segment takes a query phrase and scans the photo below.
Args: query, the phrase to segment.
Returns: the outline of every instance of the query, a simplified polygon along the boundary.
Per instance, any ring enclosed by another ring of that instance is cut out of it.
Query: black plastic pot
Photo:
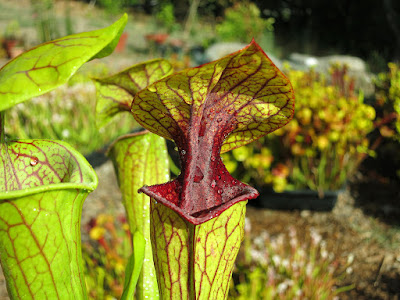
[[[262,189],[258,189],[261,195],[256,199],[249,202],[255,206],[264,208],[280,210],[300,210],[323,211],[331,211],[335,207],[337,200],[339,194],[344,191],[344,189],[333,191],[325,191],[321,196],[317,191],[311,190],[307,190],[285,191],[281,193],[277,193],[270,190]]]

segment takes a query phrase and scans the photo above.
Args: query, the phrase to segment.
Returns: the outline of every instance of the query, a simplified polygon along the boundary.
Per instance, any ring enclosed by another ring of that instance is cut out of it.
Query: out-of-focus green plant
[[[5,124],[7,133],[13,138],[17,138],[27,139],[35,137],[47,139],[57,139],[66,141],[84,154],[88,154],[102,147],[117,137],[128,132],[137,125],[137,124],[129,114],[123,114],[120,119],[112,121],[109,126],[100,130],[96,127],[96,118],[93,112],[95,109],[96,92],[93,83],[78,83],[71,86],[63,86],[46,94],[40,96],[27,103],[22,103],[6,111],[8,122]]]
[[[58,24],[55,15],[54,9],[54,5],[53,1],[49,0],[31,0],[31,7],[33,11],[35,18],[36,27],[38,35],[38,39],[43,43],[54,39],[59,37],[60,35],[58,28]]]
[[[377,117],[376,124],[379,129],[379,135],[374,144],[377,149],[377,163],[385,169],[385,176],[394,177],[400,178],[400,158],[397,154],[400,150],[400,64],[390,63],[388,65],[388,72],[383,72],[378,75],[375,81],[376,93],[375,101],[374,105],[377,112]],[[388,162],[388,157],[390,157],[390,162]],[[390,168],[386,167],[390,164]]]
[[[233,6],[225,10],[225,15],[224,20],[215,28],[220,39],[224,41],[238,41],[246,43],[252,38],[260,39],[262,34],[266,32],[273,32],[274,28],[273,25],[275,21],[274,18],[263,19],[260,15],[260,11],[256,5],[250,1],[246,1],[242,2],[238,2]]]
[[[400,65],[393,63],[388,63],[389,72],[385,73],[380,73],[375,83],[377,88],[375,105],[377,109],[377,116],[378,114],[377,122],[384,124],[380,129],[381,136],[390,138],[400,142]]]
[[[85,263],[85,277],[90,299],[120,299],[122,295],[125,275],[125,267],[132,250],[132,246],[131,237],[128,224],[125,217],[116,217],[112,215],[101,214],[84,226],[85,233],[91,238],[87,241],[82,243],[83,258]]]
[[[181,28],[180,24],[176,22],[176,19],[174,13],[174,7],[172,3],[166,3],[161,6],[161,7],[159,11],[156,15],[156,19],[160,24],[165,31],[169,32],[173,32],[180,29]]]
[[[224,161],[239,178],[257,185],[271,185],[275,191],[280,192],[286,189],[290,190],[306,188],[319,191],[322,195],[323,191],[340,189],[348,178],[354,174],[362,160],[367,156],[375,154],[369,147],[369,142],[367,135],[374,129],[375,109],[363,103],[363,93],[355,93],[353,81],[347,76],[345,67],[333,66],[331,83],[313,71],[305,72],[290,70],[288,75],[293,85],[296,95],[296,111],[293,121],[285,127],[254,143],[231,153],[225,154]]]
[[[338,287],[340,277],[346,273],[352,273],[351,265],[354,257],[349,256],[346,261],[341,262],[332,253],[328,252],[326,243],[315,229],[311,229],[306,236],[299,237],[295,228],[290,226],[289,231],[272,237],[265,231],[254,239],[250,239],[250,221],[246,218],[246,229],[243,252],[244,257],[236,262],[236,267],[233,274],[234,282],[231,286],[229,299],[234,300],[257,299],[261,300],[302,299],[335,299],[338,294],[354,287],[351,286]]]

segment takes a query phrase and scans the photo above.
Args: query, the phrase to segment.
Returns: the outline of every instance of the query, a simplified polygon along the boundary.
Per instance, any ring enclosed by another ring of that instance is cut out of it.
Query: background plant
[[[55,16],[54,5],[52,0],[31,0],[31,6],[35,17],[35,21],[37,29],[38,37],[39,41],[42,43],[58,38],[60,34],[58,30],[58,26],[57,21]]]
[[[231,286],[229,299],[234,300],[257,299],[263,300],[282,299],[335,299],[339,293],[352,288],[352,286],[338,287],[341,275],[346,272],[351,272],[351,264],[354,258],[350,256],[346,261],[342,262],[327,250],[326,242],[315,228],[311,228],[306,236],[300,236],[294,227],[290,227],[287,231],[275,236],[270,236],[267,231],[263,231],[259,236],[251,238],[250,234],[251,230],[250,220],[246,219],[245,236],[242,251],[242,259],[238,260],[233,275],[235,286]]]
[[[178,24],[174,14],[174,6],[172,3],[166,2],[168,3],[163,3],[160,8],[156,15],[156,19],[159,24],[162,28],[164,30],[168,32],[172,32],[181,29],[181,27],[179,23]]]
[[[375,82],[377,90],[375,107],[377,108],[378,117],[377,122],[382,122],[386,124],[379,129],[382,136],[390,138],[396,141],[400,142],[400,65],[393,63],[388,64],[389,71],[378,74],[378,78]]]
[[[88,294],[92,299],[121,299],[125,277],[125,267],[132,250],[132,242],[128,224],[126,220],[125,216],[117,216],[109,214],[101,214],[95,218],[91,219],[89,223],[83,226],[83,231],[90,238],[82,243],[83,259],[85,263],[85,275]]]
[[[376,163],[378,168],[386,170],[388,176],[400,178],[400,159],[398,155],[396,155],[400,149],[400,68],[399,64],[393,63],[388,63],[388,72],[383,72],[378,75],[375,81],[376,91],[374,106],[376,108],[377,116],[376,124],[379,124],[379,134],[376,142],[377,152],[377,156]],[[391,157],[390,161],[387,160],[387,157]]]
[[[347,76],[345,67],[332,67],[331,81],[314,71],[305,72],[290,70],[288,75],[293,85],[296,95],[296,111],[293,121],[283,128],[243,149],[238,149],[229,154],[225,155],[224,159],[238,177],[242,177],[248,171],[243,180],[247,180],[259,186],[270,185],[278,192],[287,189],[307,188],[320,191],[340,189],[348,178],[353,175],[365,157],[374,153],[369,148],[370,143],[367,135],[374,130],[375,109],[364,103],[363,94],[355,92],[353,81]],[[255,159],[248,159],[251,153]]]
[[[274,29],[273,25],[275,20],[272,17],[265,19],[261,17],[261,13],[258,7],[252,1],[246,1],[244,2],[237,2],[231,7],[226,9],[225,12],[224,17],[221,23],[217,24],[216,29],[217,34],[220,40],[225,41],[237,41],[245,43],[248,43],[251,38],[254,38],[259,41],[263,35],[268,33],[272,33]]]
[[[96,126],[96,118],[94,113],[96,102],[96,93],[94,84],[87,82],[83,82],[73,83],[69,86],[63,86],[57,89],[33,99],[30,103],[26,104],[22,103],[7,111],[7,117],[6,130],[10,138],[21,138],[25,139],[34,137],[41,138],[65,140],[85,155],[100,149],[117,137],[130,131],[138,125],[128,113],[122,114],[118,120],[112,120],[108,126],[99,130]]]

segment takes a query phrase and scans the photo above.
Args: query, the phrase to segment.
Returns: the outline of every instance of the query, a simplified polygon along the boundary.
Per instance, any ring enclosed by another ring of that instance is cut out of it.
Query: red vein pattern
[[[82,205],[88,193],[78,190],[73,189],[64,191],[58,190],[41,193],[13,199],[6,199],[0,200],[0,254],[3,270],[6,276],[9,295],[12,299],[84,299],[86,295],[86,287],[82,270],[83,263],[81,257],[80,234],[80,221]]]
[[[200,224],[213,218],[237,202],[255,198],[259,195],[255,189],[232,178],[221,161],[220,153],[242,146],[285,125],[292,118],[294,111],[294,94],[290,82],[275,66],[257,44],[253,41],[249,46],[224,58],[199,67],[181,71],[158,81],[136,94],[132,106],[132,113],[137,121],[147,129],[164,137],[174,140],[179,150],[182,169],[180,176],[174,181],[161,185],[143,187],[141,191],[172,209],[185,219],[193,224]]]
[[[154,257],[160,289],[161,299],[188,299],[192,300],[207,299],[226,299],[228,292],[233,266],[244,234],[243,230],[247,200],[234,205],[217,217],[200,225],[194,225],[187,222],[169,208],[152,200],[151,207],[151,232]]]
[[[95,186],[90,186],[95,181],[91,172],[87,172],[87,169],[91,170],[91,168],[87,163],[82,165],[80,163],[82,159],[77,156],[76,151],[71,148],[65,143],[60,141],[44,140],[21,140],[13,142],[9,142],[5,144],[0,144],[0,173],[4,176],[0,176],[0,191],[5,192],[22,190],[51,184],[70,183],[85,185],[90,185],[86,188],[93,190]]]
[[[89,192],[97,186],[97,177],[90,165],[71,147],[67,143],[47,140],[21,140],[14,142],[0,144],[0,192],[0,258],[7,281],[9,294],[12,299],[81,299],[86,297],[86,288],[83,277],[80,241],[80,220],[83,202]]]
[[[133,98],[137,92],[156,81],[172,73],[172,67],[170,63],[163,59],[155,59],[143,63],[137,64],[123,71],[108,77],[95,80],[97,92],[96,112],[97,116],[96,122],[101,126],[105,124],[115,115],[120,112],[130,111]]]

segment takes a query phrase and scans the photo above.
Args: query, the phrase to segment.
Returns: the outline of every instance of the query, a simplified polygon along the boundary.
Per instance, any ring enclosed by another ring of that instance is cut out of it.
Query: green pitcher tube
[[[145,299],[150,300],[159,298],[157,280],[154,267],[152,248],[150,238],[150,199],[147,195],[138,193],[138,189],[145,184],[157,184],[169,179],[168,155],[165,140],[157,135],[147,132],[123,136],[117,140],[112,144],[108,153],[114,164],[123,198],[123,202],[126,212],[132,236],[137,231],[141,232],[146,242],[145,249],[145,253],[142,271],[137,284],[136,293],[137,299]]]
[[[18,140],[18,142],[0,143],[0,259],[6,280],[9,297],[15,299],[87,299],[86,287],[83,272],[83,262],[81,254],[81,240],[80,227],[82,208],[83,203],[88,193],[95,189],[98,183],[96,174],[89,164],[82,156],[66,143],[47,140]]]
[[[234,265],[244,234],[244,224],[247,201],[242,201],[233,205],[218,216],[199,225],[195,225],[188,222],[171,209],[153,200],[151,204],[151,236],[155,263],[160,290],[160,298],[164,300],[208,300],[212,299],[221,300],[227,299],[231,277]]]

